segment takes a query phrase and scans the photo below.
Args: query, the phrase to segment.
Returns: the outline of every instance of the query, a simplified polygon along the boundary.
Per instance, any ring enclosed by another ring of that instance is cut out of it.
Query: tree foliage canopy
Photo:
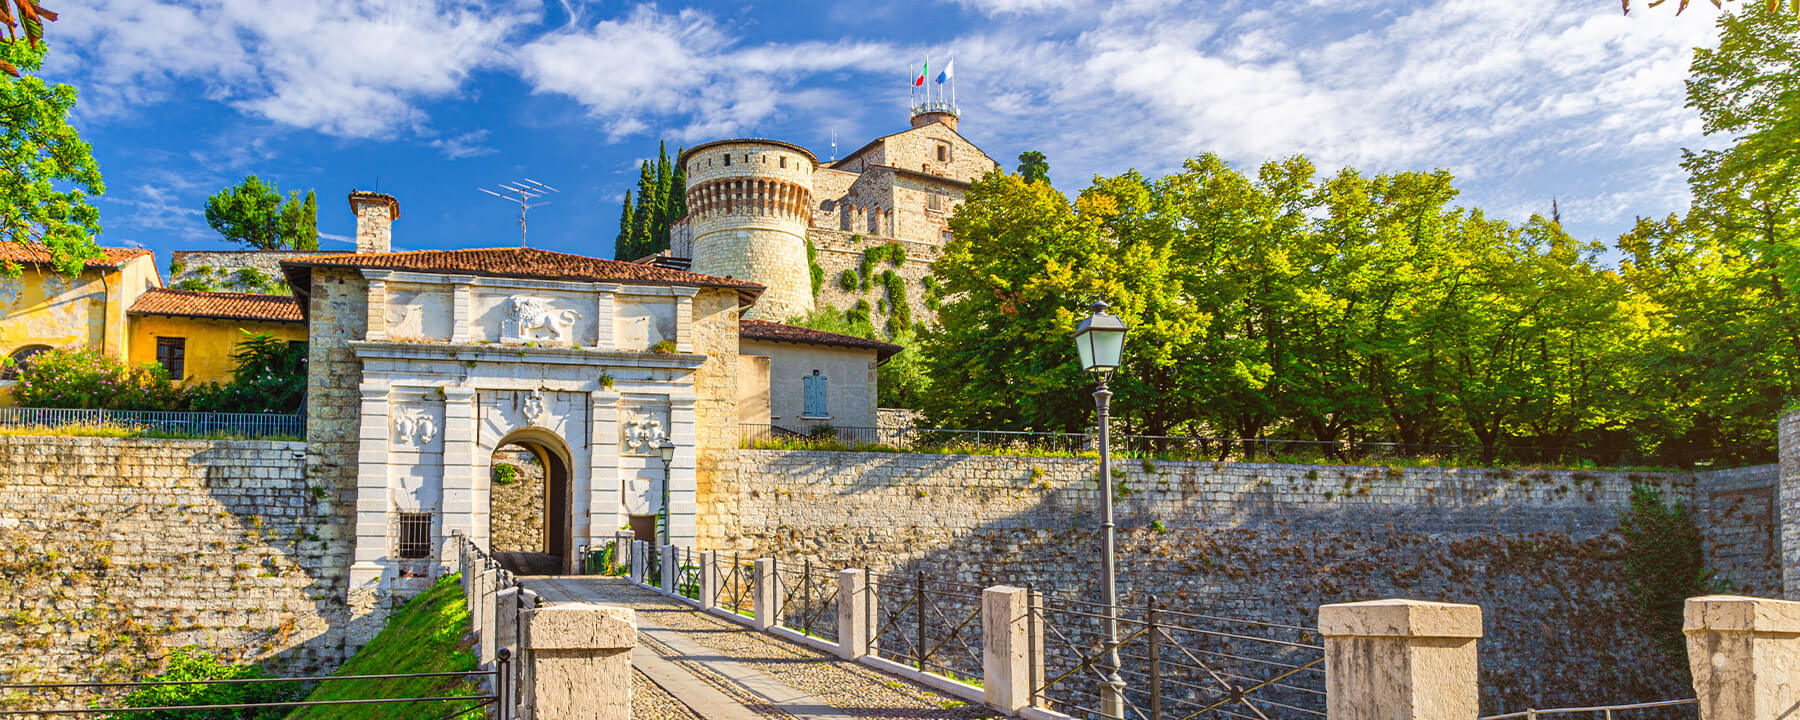
[[[278,187],[252,174],[236,185],[228,187],[209,197],[205,213],[208,224],[226,239],[259,250],[318,250],[317,205],[314,191],[308,190],[303,200],[298,191],[292,191],[284,202]]]
[[[104,184],[90,147],[67,121],[77,99],[77,89],[65,84],[50,85],[34,74],[40,68],[48,48],[42,43],[0,42],[0,60],[23,71],[19,78],[0,78],[0,242],[40,243],[48,249],[58,270],[68,274],[78,273],[86,261],[101,256],[95,238],[101,231],[98,211],[91,203],[91,197],[105,192]]]

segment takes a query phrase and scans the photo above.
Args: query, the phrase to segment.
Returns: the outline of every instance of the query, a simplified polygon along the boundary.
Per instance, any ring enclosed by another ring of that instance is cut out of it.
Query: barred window
[[[941,212],[943,209],[943,204],[942,197],[935,193],[930,193],[927,198],[927,210]]]
[[[431,533],[432,515],[428,513],[399,513],[399,532],[398,555],[401,559],[412,560],[430,558],[432,553]]]

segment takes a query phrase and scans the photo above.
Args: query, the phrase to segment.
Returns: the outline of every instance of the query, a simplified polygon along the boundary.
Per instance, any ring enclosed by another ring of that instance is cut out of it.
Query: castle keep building
[[[935,102],[915,108],[908,130],[877,138],[840,159],[820,163],[814,154],[792,143],[759,139],[718,140],[690,148],[677,160],[686,172],[688,216],[671,225],[671,263],[699,273],[748,280],[768,288],[747,317],[781,321],[803,316],[823,305],[851,311],[862,305],[878,328],[894,313],[893,306],[904,302],[915,320],[930,316],[922,300],[929,289],[923,281],[950,236],[948,220],[972,181],[1000,165],[958,132],[955,107]],[[877,251],[890,259],[864,271],[864,256],[872,249],[892,245],[901,252]],[[899,296],[873,277],[887,271],[899,276]],[[857,273],[856,283],[845,282],[845,270]]]

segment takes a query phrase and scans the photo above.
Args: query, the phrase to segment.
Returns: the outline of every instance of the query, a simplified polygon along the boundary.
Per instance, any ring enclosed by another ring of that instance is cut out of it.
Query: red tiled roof
[[[732,288],[739,291],[741,304],[748,305],[764,290],[757,283],[642,264],[527,248],[493,248],[488,249],[443,250],[379,253],[353,253],[310,256],[281,261],[284,270],[298,270],[315,267],[349,267],[560,280]]]
[[[7,262],[33,264],[52,264],[52,256],[48,248],[42,245],[11,242],[0,242],[0,263]],[[101,247],[102,257],[88,260],[86,264],[86,269],[109,269],[116,268],[135,258],[152,254],[150,250],[142,248]]]
[[[298,301],[293,296],[163,289],[152,289],[137,299],[127,313],[227,319],[256,320],[282,322],[302,322],[303,318]]]
[[[740,320],[740,337],[743,339],[833,346],[875,350],[882,361],[902,350],[902,346],[875,340],[817,330],[769,321],[745,318]]]

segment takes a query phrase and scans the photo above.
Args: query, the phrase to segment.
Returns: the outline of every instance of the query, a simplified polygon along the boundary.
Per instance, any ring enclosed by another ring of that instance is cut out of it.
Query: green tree
[[[936,423],[954,427],[1079,430],[1093,405],[1081,388],[1092,383],[1075,364],[1071,334],[1094,298],[1120,299],[1123,285],[1111,272],[1111,247],[1098,223],[1076,213],[1068,200],[1047,183],[1028,183],[1018,176],[993,172],[973,183],[950,223],[954,238],[933,270],[948,300],[939,305],[939,328],[926,330],[919,349],[935,390],[925,393],[917,407]]]
[[[4,36],[0,38],[0,44],[18,44],[21,39],[35,50],[41,42],[43,35],[43,22],[58,20],[57,14],[39,6],[35,0],[11,0],[15,12],[8,12],[5,0],[0,0],[0,25],[4,25],[6,29]],[[21,77],[20,68],[7,58],[0,55],[0,71],[15,78]]]
[[[0,78],[0,241],[41,244],[49,250],[56,270],[72,275],[79,272],[87,260],[101,257],[95,238],[101,231],[98,213],[90,199],[106,190],[90,147],[67,121],[79,93],[69,84],[50,85],[36,75],[48,50],[43,43],[0,42],[0,60],[23,73],[17,78]]]
[[[613,258],[620,260],[631,260],[635,258],[630,255],[632,249],[633,233],[635,229],[634,211],[632,201],[632,192],[629,188],[624,195],[620,213],[619,230],[615,240]]]
[[[1045,155],[1039,151],[1027,151],[1020,154],[1019,159],[1020,163],[1017,172],[1026,182],[1048,182],[1048,163]]]
[[[189,400],[191,409],[199,411],[253,413],[291,413],[297,411],[305,397],[307,350],[306,343],[288,342],[267,333],[256,333],[240,330],[245,335],[233,351],[234,373],[231,382],[222,385],[216,382],[195,388]]]
[[[655,185],[658,201],[654,206],[656,214],[653,222],[654,226],[651,238],[651,245],[643,254],[650,254],[667,248],[669,244],[669,228],[674,217],[670,214],[673,210],[671,192],[673,176],[666,150],[666,143],[659,141],[659,150],[655,173]]]
[[[227,187],[209,197],[205,213],[209,225],[226,239],[260,250],[315,250],[318,246],[316,197],[310,190],[303,200],[296,190],[284,201],[278,188],[252,174],[236,185]]]
[[[660,211],[658,207],[661,201],[652,164],[646,161],[640,165],[640,174],[637,190],[637,205],[633,214],[634,225],[629,245],[630,255],[619,259],[628,260],[635,260],[653,252],[645,250],[652,246],[656,228],[655,223]]]
[[[1763,5],[1770,13],[1778,12],[1782,7],[1782,0],[1764,0]],[[1681,14],[1691,4],[1691,0],[1678,0],[1676,14]],[[1788,0],[1789,5],[1794,13],[1800,14],[1800,0]],[[1632,0],[1621,0],[1623,12],[1629,15],[1632,5]],[[1736,0],[1709,0],[1717,8],[1723,9],[1726,2],[1732,2]],[[1655,7],[1664,3],[1667,0],[1650,0],[1647,4],[1651,7]]]

